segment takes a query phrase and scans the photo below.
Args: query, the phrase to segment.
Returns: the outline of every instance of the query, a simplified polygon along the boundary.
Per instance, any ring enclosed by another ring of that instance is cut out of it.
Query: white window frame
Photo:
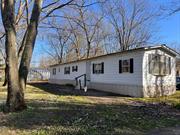
[[[125,60],[122,60],[122,73],[129,73],[130,72],[130,59],[125,59]],[[126,61],[127,63],[126,65],[124,62]],[[127,68],[127,69],[126,68]],[[126,70],[125,69],[126,69]]]

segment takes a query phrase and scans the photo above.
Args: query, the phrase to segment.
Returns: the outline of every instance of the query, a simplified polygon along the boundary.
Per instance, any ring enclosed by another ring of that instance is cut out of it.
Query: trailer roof
[[[180,57],[180,54],[173,49],[163,44],[163,45],[150,46],[146,47],[140,47],[128,50],[115,52],[113,53],[106,54],[98,56],[87,58],[83,58],[85,59],[71,61],[58,64],[50,65],[50,67],[54,67],[60,65],[68,64],[78,62],[85,61],[98,58],[107,56],[111,56],[113,55],[127,53],[137,51],[142,50],[146,51],[159,49],[164,51],[175,57],[179,55]]]

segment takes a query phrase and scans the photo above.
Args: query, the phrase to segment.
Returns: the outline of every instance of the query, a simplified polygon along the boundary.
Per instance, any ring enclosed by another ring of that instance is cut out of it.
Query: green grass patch
[[[164,96],[155,98],[130,98],[130,100],[135,101],[139,101],[149,103],[156,103],[154,102],[159,103],[163,103],[170,104],[176,108],[179,108],[180,110],[180,91],[176,91],[176,93],[172,95],[168,96]]]
[[[103,97],[99,96],[84,96],[78,95],[75,91],[71,90],[67,92],[65,86],[61,86],[49,85],[45,85],[37,86],[32,86],[28,85],[25,94],[26,101],[28,106],[27,110],[21,112],[15,113],[3,114],[0,109],[0,128],[1,134],[12,135],[10,134],[31,135],[55,135],[59,134],[64,135],[117,135],[125,134],[134,135],[141,135],[145,134],[150,131],[157,128],[163,128],[176,126],[180,126],[180,116],[174,115],[180,112],[173,108],[166,107],[166,106],[162,108],[158,106],[136,106],[131,102],[139,102],[139,101],[144,103],[161,102],[171,103],[178,106],[180,93],[178,92],[173,95],[168,97],[154,98],[129,98],[114,96],[107,96]],[[6,96],[6,92],[4,88],[0,92],[0,100],[5,101]],[[115,103],[109,101],[113,100],[116,99]]]

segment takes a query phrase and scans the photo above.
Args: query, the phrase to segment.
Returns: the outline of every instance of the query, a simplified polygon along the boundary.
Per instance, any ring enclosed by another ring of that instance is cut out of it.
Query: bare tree
[[[151,12],[150,8],[147,7],[149,6],[146,1],[142,0],[136,1],[138,0],[129,0],[125,1],[121,0],[112,0],[114,1],[109,1],[109,2],[102,5],[103,10],[106,14],[107,19],[111,24],[113,26],[114,32],[114,38],[117,42],[119,46],[117,50],[122,50],[120,51],[126,50],[140,46],[144,46],[148,41],[151,37],[151,34],[148,28],[150,23],[155,16],[155,14]]]
[[[180,1],[178,0],[170,0],[170,1],[165,4],[167,5],[161,5],[160,8],[165,14],[169,16],[170,15],[172,15],[176,13],[180,12]]]
[[[56,61],[55,60],[48,56],[43,56],[39,59],[39,63],[38,67],[41,68],[47,69],[50,65],[55,64],[57,63],[55,63]]]
[[[92,48],[94,42],[95,36],[96,38],[97,30],[99,29],[101,22],[103,18],[103,16],[102,15],[98,15],[98,13],[94,14],[96,13],[92,11],[88,5],[88,7],[84,5],[87,5],[85,0],[81,0],[81,4],[79,1],[79,5],[81,6],[74,6],[70,9],[72,13],[76,13],[71,15],[72,14],[65,13],[65,17],[69,22],[70,25],[73,30],[73,32],[75,40],[77,40],[76,43],[78,42],[77,37],[78,39],[78,35],[84,35],[84,40],[86,43],[86,58],[90,57],[90,52]],[[75,28],[77,29],[76,31],[74,30]]]
[[[71,33],[66,31],[66,30],[65,26],[63,29],[58,29],[58,27],[55,27],[56,31],[56,33],[51,35],[49,38],[49,41],[50,45],[49,43],[51,50],[47,53],[49,54],[55,58],[58,63],[62,63],[63,61],[63,57],[69,43],[69,39],[71,35]]]
[[[19,18],[15,11],[18,11],[16,4],[14,0],[1,0],[1,14],[6,37],[5,38],[6,54],[6,58],[8,78],[8,92],[6,105],[7,111],[13,111],[22,110],[26,108],[26,105],[24,99],[24,91],[26,87],[26,82],[30,64],[31,59],[34,48],[35,42],[37,35],[38,31],[38,27],[41,13],[43,10],[43,20],[55,11],[73,2],[73,0],[70,0],[65,3],[58,3],[61,1],[57,1],[50,3],[49,3],[43,7],[42,6],[43,0],[41,0],[29,1],[33,3],[33,7],[31,8],[30,8],[27,0],[23,1],[25,2],[26,19],[27,25],[20,48],[22,48],[22,55],[20,61],[20,65],[18,68],[18,59],[19,61],[16,45],[17,38],[16,34],[18,18]],[[21,16],[25,15],[22,13],[20,13]],[[29,15],[31,15],[30,19]],[[31,11],[29,10],[32,9]]]
[[[51,53],[49,50],[48,53],[49,54],[55,58],[61,60],[58,62],[62,62],[62,51],[61,52],[63,46],[67,46],[64,52],[65,61],[68,61],[81,59],[86,57],[86,58],[90,57],[104,53],[102,42],[103,38],[106,36],[102,35],[104,28],[102,27],[103,19],[103,15],[99,13],[95,13],[91,8],[92,5],[87,3],[89,2],[84,0],[80,0],[75,2],[73,6],[70,6],[64,10],[63,14],[59,15],[55,14],[50,16],[52,21],[45,22],[44,25],[46,26],[41,26],[43,29],[44,27],[56,29],[54,35],[60,35],[53,38],[51,35],[50,41],[51,49]],[[64,40],[67,42],[64,42],[60,41],[60,40]],[[55,19],[57,22],[53,23]],[[59,22],[61,22],[61,25],[59,25]],[[65,45],[61,44],[63,43],[67,44]],[[58,42],[57,43],[57,39],[59,40]]]

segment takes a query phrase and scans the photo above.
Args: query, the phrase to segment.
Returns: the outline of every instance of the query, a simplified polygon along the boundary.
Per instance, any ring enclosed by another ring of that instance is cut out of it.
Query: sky
[[[160,43],[164,43],[171,47],[172,47],[172,44],[180,45],[180,12],[178,12],[170,16],[166,16],[162,18],[159,20],[157,20],[157,25],[159,29],[157,31],[156,35],[160,37],[159,41]],[[149,0],[154,2],[151,3],[159,5],[167,6],[167,7],[171,5],[167,5],[171,2],[169,1],[179,1],[180,4],[180,0]]]
[[[179,46],[180,49],[180,12],[177,13],[170,16],[166,16],[162,18],[157,20],[156,23],[156,31],[157,32],[153,33],[155,38],[155,43],[158,44],[165,44],[169,46],[170,47],[174,48]],[[43,49],[46,44],[48,44],[49,43],[44,40],[42,40],[39,36],[36,41],[36,43],[35,48],[33,53],[32,64],[37,65],[39,62],[39,60],[42,56],[46,56],[47,54]],[[161,5],[167,5],[168,7],[167,3],[171,0],[147,0],[152,3],[150,4]]]
[[[171,46],[172,43],[176,43],[177,45],[179,44],[180,46],[180,13],[176,13],[178,14],[175,14],[167,18],[160,21],[159,20],[158,26],[159,24],[159,32],[156,34],[159,35],[161,37],[160,40],[162,42],[170,46]]]

